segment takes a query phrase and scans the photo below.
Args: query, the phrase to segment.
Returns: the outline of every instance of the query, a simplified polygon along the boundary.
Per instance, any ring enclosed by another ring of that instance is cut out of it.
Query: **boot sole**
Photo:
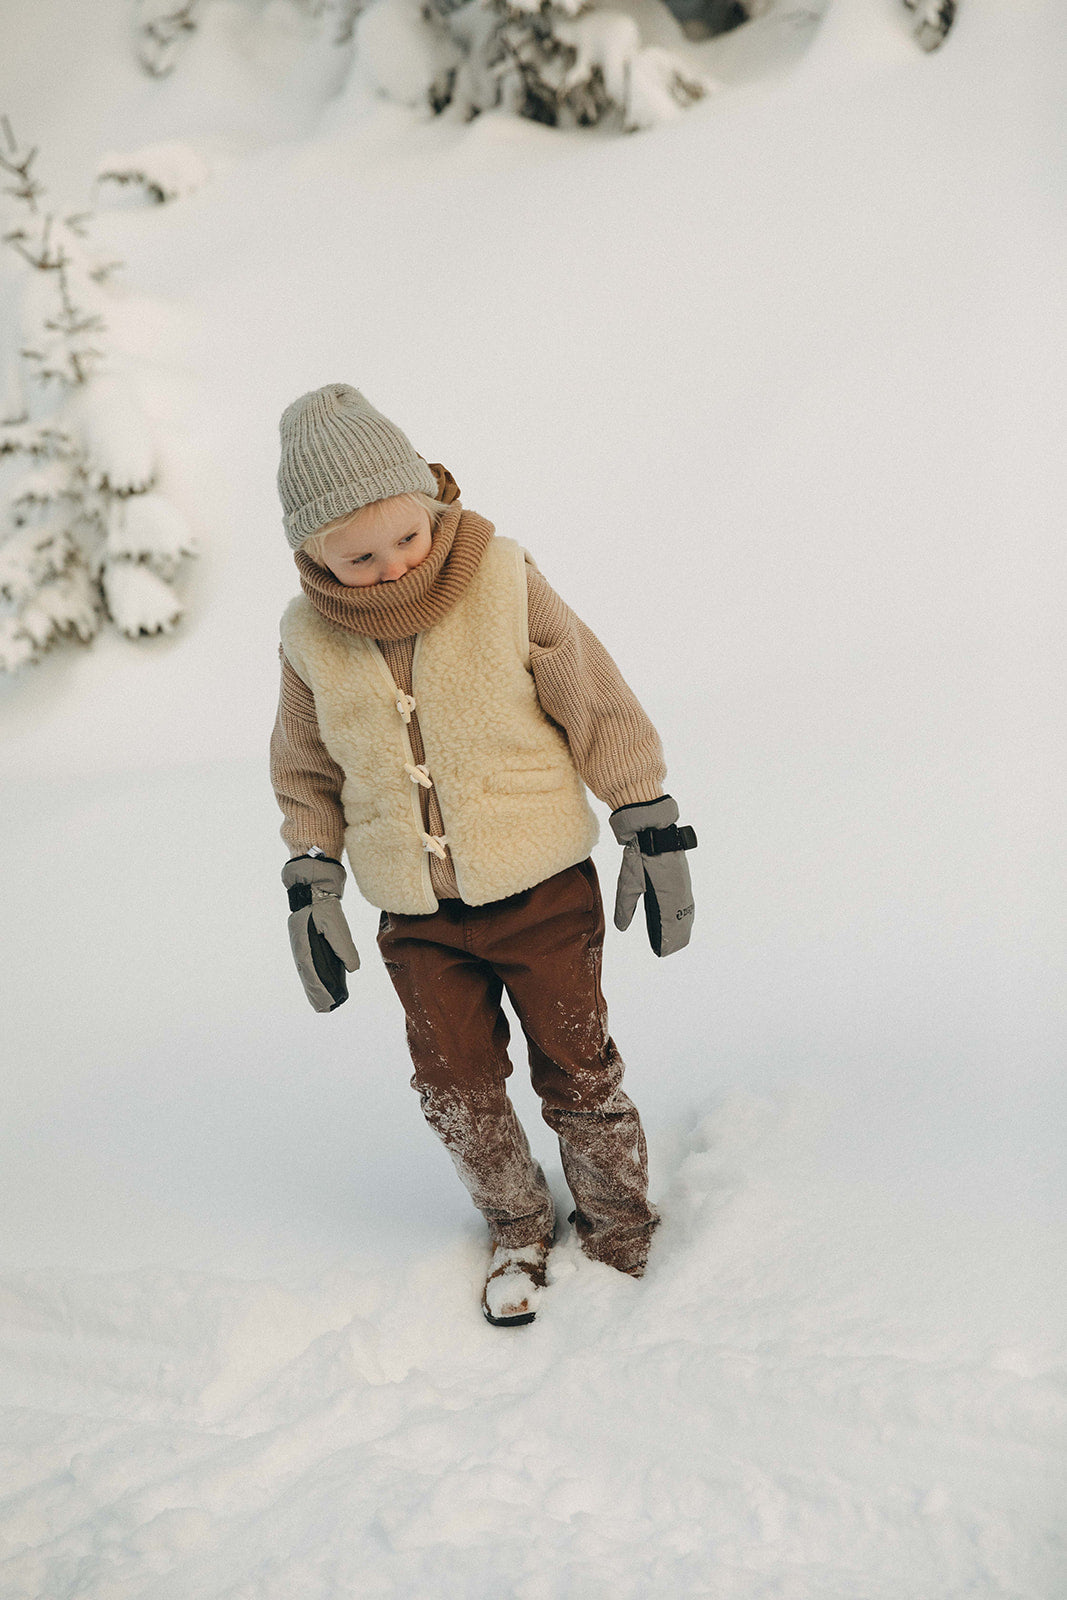
[[[533,1322],[536,1318],[537,1312],[530,1312],[510,1317],[494,1317],[483,1305],[483,1313],[487,1321],[494,1326],[503,1327],[508,1327],[526,1325]]]

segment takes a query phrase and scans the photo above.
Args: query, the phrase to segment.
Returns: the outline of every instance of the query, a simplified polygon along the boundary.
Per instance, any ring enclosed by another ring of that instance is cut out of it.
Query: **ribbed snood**
[[[455,603],[470,582],[494,533],[494,525],[485,519],[456,505],[443,512],[433,533],[431,549],[425,560],[397,581],[361,587],[345,586],[299,550],[295,557],[302,589],[324,619],[350,632],[379,640],[400,640],[422,632],[440,620]]]
[[[383,641],[407,640],[443,616],[467,586],[494,531],[493,525],[461,508],[459,487],[449,470],[439,463],[429,463],[437,498],[448,507],[432,531],[431,550],[423,562],[401,579],[391,583],[364,587],[345,586],[301,551],[294,553],[301,584],[306,596],[325,619],[353,633]]]

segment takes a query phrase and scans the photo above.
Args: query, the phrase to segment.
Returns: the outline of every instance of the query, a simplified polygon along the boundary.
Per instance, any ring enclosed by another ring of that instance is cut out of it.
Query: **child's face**
[[[347,586],[360,587],[395,581],[420,564],[430,552],[432,541],[430,516],[425,509],[407,496],[397,496],[368,505],[330,531],[323,543],[323,562],[337,580]]]

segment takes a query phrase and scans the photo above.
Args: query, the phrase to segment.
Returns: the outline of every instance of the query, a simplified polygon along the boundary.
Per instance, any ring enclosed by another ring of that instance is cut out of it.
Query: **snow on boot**
[[[494,1249],[489,1265],[482,1301],[485,1318],[494,1326],[517,1326],[532,1322],[536,1315],[546,1283],[546,1268],[550,1241],[542,1241],[516,1250],[499,1244]]]

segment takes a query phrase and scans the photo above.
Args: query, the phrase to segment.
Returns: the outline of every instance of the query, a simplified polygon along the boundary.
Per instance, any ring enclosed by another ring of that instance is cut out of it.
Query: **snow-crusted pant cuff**
[[[542,1102],[542,1116],[558,1137],[565,1176],[576,1202],[578,1231],[588,1254],[626,1272],[640,1272],[658,1216],[647,1200],[647,1155],[638,1113],[621,1087],[624,1066],[607,1029],[607,1012],[599,980],[605,920],[595,869],[589,859],[516,896],[481,907],[445,900],[431,916],[383,914],[377,942],[405,1011],[416,1088],[427,1120],[442,1139],[496,1242],[516,1249],[551,1236],[554,1224],[551,1196],[507,1095],[509,1026],[499,1003],[505,987],[527,1039],[532,1083]]]

